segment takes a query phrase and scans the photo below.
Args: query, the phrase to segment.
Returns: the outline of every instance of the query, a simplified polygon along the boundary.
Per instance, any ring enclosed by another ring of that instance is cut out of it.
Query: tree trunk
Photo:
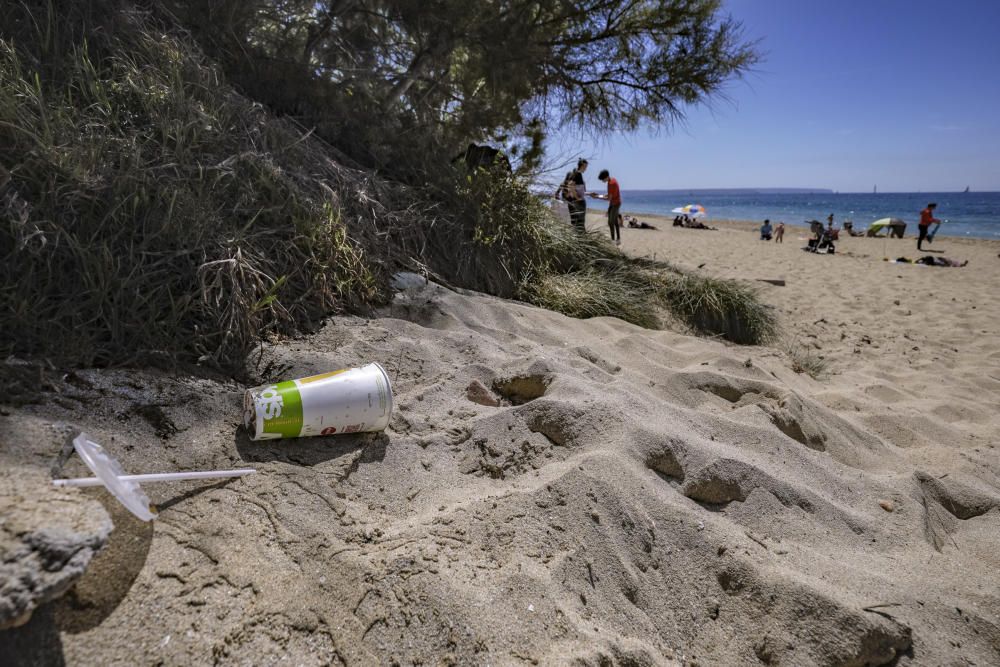
[[[446,38],[431,47],[418,53],[409,66],[406,73],[388,92],[382,102],[382,107],[385,111],[402,98],[417,80],[421,76],[437,61],[449,54],[453,48],[453,42],[452,38]]]

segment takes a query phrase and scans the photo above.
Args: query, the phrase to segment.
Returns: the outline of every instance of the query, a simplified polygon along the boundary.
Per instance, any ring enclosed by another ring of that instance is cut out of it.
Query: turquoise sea
[[[915,234],[920,211],[930,202],[937,202],[936,217],[948,223],[942,225],[938,233],[942,236],[959,236],[1000,239],[1000,192],[938,193],[784,193],[780,194],[747,192],[726,193],[643,190],[622,190],[623,212],[639,214],[644,213],[672,216],[671,209],[689,204],[700,204],[705,207],[708,219],[761,221],[766,218],[795,225],[802,225],[809,220],[825,221],[832,212],[839,227],[846,220],[852,220],[856,229],[862,229],[875,220],[887,217],[900,218],[908,223],[907,235]],[[591,200],[590,207],[603,207],[602,203]]]

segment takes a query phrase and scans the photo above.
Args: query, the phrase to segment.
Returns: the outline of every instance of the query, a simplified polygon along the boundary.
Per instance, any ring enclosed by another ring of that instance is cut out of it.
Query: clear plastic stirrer
[[[156,517],[149,500],[139,485],[140,482],[153,482],[232,478],[254,473],[255,469],[247,469],[127,475],[118,461],[108,454],[101,445],[95,442],[85,433],[81,433],[73,441],[74,449],[96,477],[52,480],[54,485],[60,487],[79,487],[104,486],[130,511],[140,519],[148,521]]]

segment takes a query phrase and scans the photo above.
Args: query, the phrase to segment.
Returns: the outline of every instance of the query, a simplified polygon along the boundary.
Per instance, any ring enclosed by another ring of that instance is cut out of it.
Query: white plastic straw
[[[138,482],[153,482],[176,481],[203,479],[230,478],[239,477],[257,472],[255,469],[240,469],[239,470],[207,471],[128,475],[119,476],[119,480]],[[77,478],[53,480],[53,484],[58,487],[82,487],[103,486],[103,482],[97,477]]]

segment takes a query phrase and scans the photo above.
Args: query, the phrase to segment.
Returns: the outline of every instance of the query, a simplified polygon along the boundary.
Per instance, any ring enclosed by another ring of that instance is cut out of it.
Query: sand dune
[[[649,331],[608,317],[579,321],[526,305],[429,285],[404,291],[375,318],[334,317],[318,334],[265,349],[261,362],[271,377],[298,377],[377,359],[393,377],[398,410],[385,434],[256,443],[237,428],[241,388],[234,383],[120,371],[86,371],[57,383],[45,405],[17,407],[1,418],[7,460],[43,480],[64,433],[85,427],[135,471],[251,464],[263,474],[227,484],[149,489],[163,513],[152,529],[115,510],[114,540],[73,592],[19,631],[56,635],[68,664],[335,664],[904,665],[995,664],[1000,661],[1000,469],[997,458],[1000,351],[997,314],[998,244],[938,239],[950,254],[971,259],[969,268],[951,269],[887,264],[880,240],[848,239],[834,257],[803,254],[791,229],[782,248],[736,226],[718,231],[625,231],[624,249],[726,277],[786,280],[785,287],[759,282],[764,300],[777,308],[789,340],[764,349],[740,347],[666,331]],[[784,345],[808,346],[830,364],[820,380],[792,371]],[[913,254],[912,241],[893,241],[893,255]],[[81,474],[80,462],[71,460],[64,473]]]

